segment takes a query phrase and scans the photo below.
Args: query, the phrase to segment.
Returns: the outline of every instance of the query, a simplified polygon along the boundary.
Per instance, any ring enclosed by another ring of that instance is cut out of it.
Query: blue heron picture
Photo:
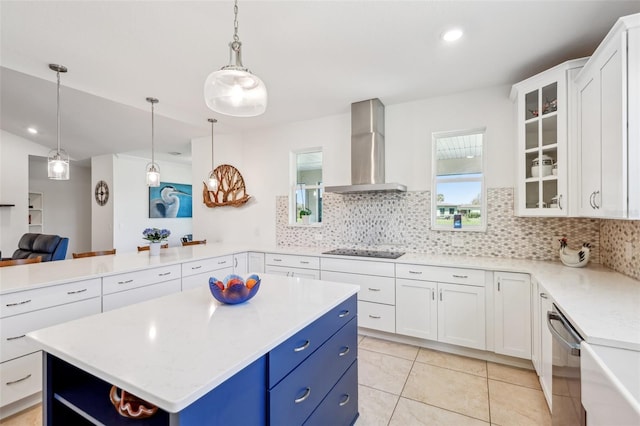
[[[149,187],[149,218],[188,218],[192,217],[192,186],[188,184],[179,184],[175,183],[161,182],[158,187]]]

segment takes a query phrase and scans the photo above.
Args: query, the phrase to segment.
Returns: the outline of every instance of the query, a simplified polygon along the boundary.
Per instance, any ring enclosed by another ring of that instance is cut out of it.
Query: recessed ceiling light
[[[448,42],[452,42],[457,40],[461,38],[464,32],[460,29],[452,29],[447,31],[442,35],[442,39]]]
[[[37,129],[33,127],[29,127],[28,129],[27,127],[27,131],[31,134],[36,135],[34,134],[38,134],[38,130]]]

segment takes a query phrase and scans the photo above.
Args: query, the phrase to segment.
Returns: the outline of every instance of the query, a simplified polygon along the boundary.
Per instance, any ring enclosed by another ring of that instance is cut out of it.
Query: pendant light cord
[[[234,35],[233,37],[234,41],[238,42],[239,41],[238,30],[238,2],[239,1],[235,0],[234,9]]]
[[[209,118],[208,120],[211,124],[211,156],[212,172],[214,169],[214,125],[218,120],[213,118]]]
[[[154,154],[154,102],[151,102],[151,107],[152,117],[151,124],[152,130],[151,128],[152,144],[152,164],[155,165]]]
[[[60,151],[60,71],[57,71],[57,152],[59,155]]]

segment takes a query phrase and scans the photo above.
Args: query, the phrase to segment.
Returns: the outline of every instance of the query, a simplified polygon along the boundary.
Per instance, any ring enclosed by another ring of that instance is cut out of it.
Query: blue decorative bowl
[[[223,282],[214,277],[210,277],[209,282],[209,288],[214,298],[219,301],[226,304],[237,304],[245,302],[250,299],[258,292],[261,280],[258,275],[253,274],[248,277],[246,281],[241,277],[235,274],[231,274],[224,278]]]

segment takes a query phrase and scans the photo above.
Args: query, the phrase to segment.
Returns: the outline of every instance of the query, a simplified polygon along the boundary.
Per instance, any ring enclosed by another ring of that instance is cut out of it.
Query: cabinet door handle
[[[200,266],[191,267],[192,271],[193,270],[201,269],[202,267],[202,265],[198,265]]]
[[[378,288],[373,288],[369,287],[368,290],[370,291],[377,292],[382,291]]]
[[[126,284],[130,283],[134,281],[133,279],[129,279],[129,280],[124,281],[120,281],[116,284]]]
[[[562,204],[562,197],[563,197],[561,193],[558,197],[558,207],[561,211],[563,209]]]
[[[500,292],[500,280],[498,280],[497,283],[497,291]]]
[[[344,350],[339,353],[340,358],[341,357],[344,356],[350,352],[350,349],[347,345]]]
[[[21,335],[12,337],[6,338],[7,341],[10,341],[20,339],[25,337],[26,335],[25,334]]]
[[[295,352],[300,352],[308,348],[310,344],[310,340],[306,340],[306,342],[301,346],[297,347],[292,350]]]
[[[439,293],[439,297],[440,301],[443,301],[443,297],[442,290],[440,290]]]
[[[459,275],[454,274],[452,275],[454,278],[467,279],[468,277],[468,275]]]
[[[373,315],[369,314],[368,316],[373,319],[379,319],[382,317],[375,315]]]
[[[345,397],[339,404],[340,407],[344,406],[349,403],[350,399],[350,395],[348,394],[342,395]]]
[[[409,270],[408,272],[411,274],[421,275],[422,273],[422,271],[415,271]]]
[[[29,300],[25,300],[20,302],[11,303],[5,305],[8,307],[10,307],[22,305],[31,302],[31,299],[27,299]]]
[[[310,395],[311,391],[310,387],[307,387],[305,390],[304,394],[300,397],[294,400],[295,403],[297,404],[305,401]]]
[[[548,299],[548,297],[546,293],[540,293],[540,297],[544,299]]]
[[[592,209],[597,209],[597,207],[595,201],[596,191],[593,191],[590,196],[589,202]]]
[[[234,258],[234,268],[237,268],[238,266],[238,259],[236,258]]]
[[[159,273],[158,276],[163,277],[161,276],[166,276],[171,274],[171,272],[167,272],[163,273]]]
[[[350,313],[350,311],[348,310],[344,310],[340,312],[338,316],[340,317],[338,318],[343,318],[349,315]]]
[[[32,375],[30,372],[28,375],[22,378],[12,381],[11,381],[4,383],[8,386],[24,381],[30,378]]]
[[[597,202],[597,197],[600,193],[600,191],[599,190],[594,192],[594,196],[593,201],[595,210],[600,208],[600,206]]]
[[[68,295],[70,295],[82,293],[87,291],[87,288],[82,289],[73,291],[71,291],[67,292]]]
[[[435,290],[432,289],[431,294],[432,292],[432,300],[435,300]]]

